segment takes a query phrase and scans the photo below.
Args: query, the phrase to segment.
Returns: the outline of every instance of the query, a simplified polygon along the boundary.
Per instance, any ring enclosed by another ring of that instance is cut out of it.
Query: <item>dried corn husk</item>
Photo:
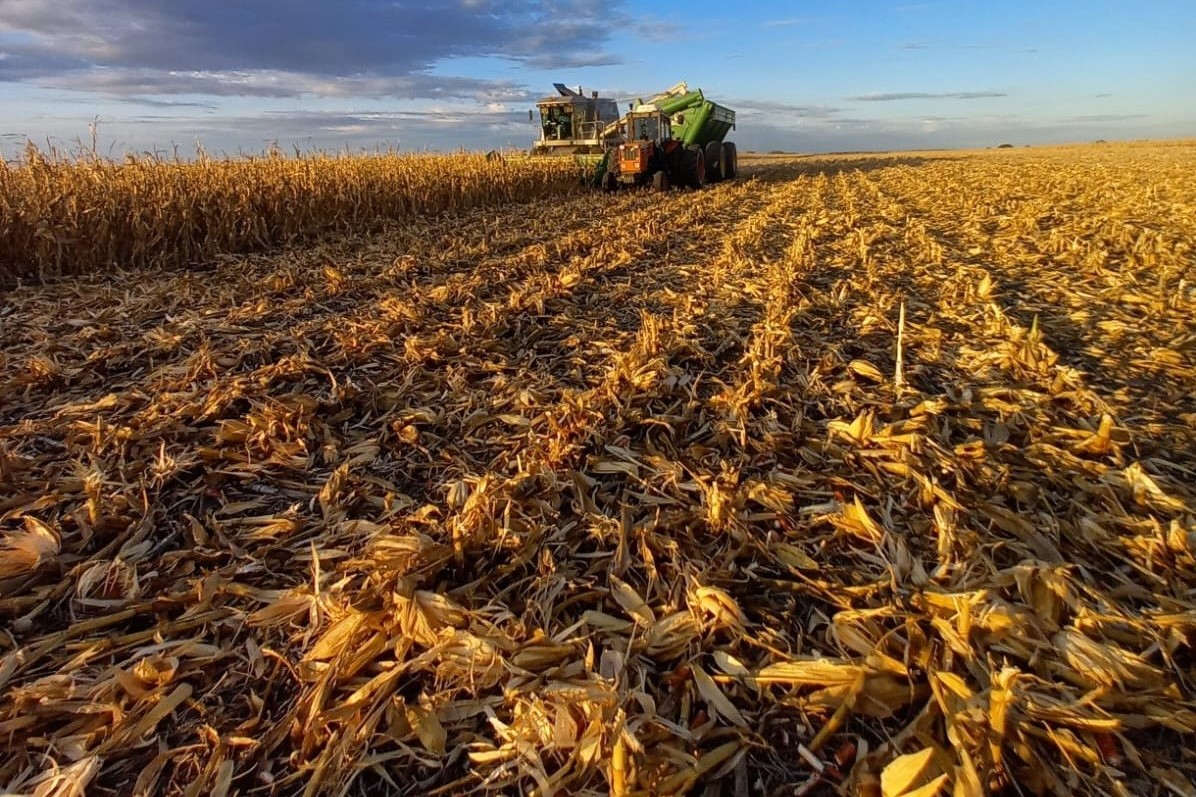
[[[939,155],[744,160],[746,179],[687,194],[579,196],[475,208],[486,187],[457,182],[456,213],[403,212],[401,223],[304,248],[210,262],[204,272],[101,274],[6,292],[0,315],[0,787],[13,794],[390,793],[670,794],[690,790],[785,793],[815,781],[882,795],[982,794],[1014,787],[1033,794],[1188,793],[1196,704],[1189,667],[1196,630],[1196,436],[1193,146],[1176,144]]]

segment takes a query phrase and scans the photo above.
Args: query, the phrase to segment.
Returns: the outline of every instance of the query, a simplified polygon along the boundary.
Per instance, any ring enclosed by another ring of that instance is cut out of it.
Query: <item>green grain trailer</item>
[[[671,117],[673,136],[681,141],[683,145],[700,147],[704,150],[708,180],[712,182],[735,176],[735,145],[724,140],[730,132],[735,129],[735,112],[704,97],[703,91],[698,90],[667,98],[656,102],[657,107]],[[729,150],[732,162],[730,170],[726,168],[727,159],[725,155]]]

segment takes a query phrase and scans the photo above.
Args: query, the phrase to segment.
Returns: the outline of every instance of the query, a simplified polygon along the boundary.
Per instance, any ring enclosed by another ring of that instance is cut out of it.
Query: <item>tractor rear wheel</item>
[[[652,184],[654,191],[663,192],[668,190],[670,186],[669,178],[667,172],[662,170],[654,173],[652,177]]]
[[[720,142],[711,142],[706,145],[704,153],[707,170],[707,180],[711,183],[717,183],[726,177],[725,165],[724,148]]]
[[[725,142],[722,144],[723,156],[723,175],[724,179],[734,179],[737,175],[737,150],[736,145],[732,142]]]

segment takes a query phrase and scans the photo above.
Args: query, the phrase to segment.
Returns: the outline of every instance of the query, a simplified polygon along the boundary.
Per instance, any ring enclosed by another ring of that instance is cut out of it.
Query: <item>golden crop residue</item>
[[[22,160],[0,168],[0,285],[71,275],[93,275],[142,266],[190,267],[219,255],[247,253],[286,244],[312,241],[326,234],[371,231],[391,220],[525,200],[568,191],[579,184],[579,170],[571,160],[489,158],[481,154],[314,154],[287,156],[276,150],[260,156],[237,158],[202,157],[193,162],[150,156],[129,156],[118,162],[97,157],[67,158],[41,152],[31,145]]]
[[[1196,260],[1196,146],[1181,144],[744,160],[743,179],[698,192],[553,195],[441,214],[412,211],[401,224],[274,252],[205,261],[201,270],[145,270],[10,290],[0,312],[0,791],[15,793],[236,793],[831,794],[910,795],[1191,793],[1188,741],[1196,730],[1191,641],[1196,638]],[[490,168],[467,158],[443,169]]]

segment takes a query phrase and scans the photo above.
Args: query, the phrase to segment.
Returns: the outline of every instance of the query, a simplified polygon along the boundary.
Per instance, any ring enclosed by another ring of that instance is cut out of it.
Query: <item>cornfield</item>
[[[79,185],[114,198],[109,220],[131,213],[132,249],[93,251],[63,232],[51,272],[87,276],[9,291],[0,312],[0,791],[16,794],[802,795],[1196,794],[1196,189],[1196,146],[1179,144],[746,161],[742,179],[697,192],[546,195],[544,178],[474,159],[389,162],[405,184],[372,201],[349,162],[297,165],[306,180],[342,184],[344,199],[242,185],[230,165],[223,189],[202,194],[226,231],[257,205],[284,220],[295,197],[296,231],[321,227],[321,206],[402,208],[403,223],[182,269],[103,273],[112,262],[155,263],[154,213],[181,220],[153,192]],[[451,197],[430,164],[456,176]],[[184,260],[208,251],[200,236]]]
[[[23,161],[0,168],[0,288],[24,280],[44,281],[53,277],[110,273],[114,269],[154,267],[187,268],[226,254],[240,254],[314,241],[327,234],[369,231],[392,220],[481,206],[520,202],[577,186],[577,170],[571,163],[511,162],[478,154],[442,155],[408,154],[285,156],[277,150],[256,157],[187,161],[145,156],[116,161],[91,156],[67,158],[28,147]]]

